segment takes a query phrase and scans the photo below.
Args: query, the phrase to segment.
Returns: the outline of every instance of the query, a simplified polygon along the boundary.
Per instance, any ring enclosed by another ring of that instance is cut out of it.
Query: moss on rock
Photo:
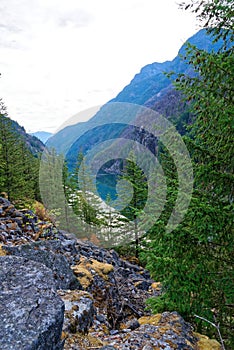
[[[221,350],[222,348],[218,341],[214,339],[210,339],[210,338],[204,335],[198,333],[194,333],[195,336],[199,339],[197,343],[198,350]]]

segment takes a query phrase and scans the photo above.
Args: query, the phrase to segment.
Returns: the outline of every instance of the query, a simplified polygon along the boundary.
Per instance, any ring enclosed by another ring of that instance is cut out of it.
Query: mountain
[[[20,126],[17,122],[7,117],[10,120],[12,128],[21,138],[25,143],[28,148],[31,152],[35,156],[43,152],[45,148],[45,145],[35,136],[29,134],[25,131],[24,127]]]
[[[216,51],[222,46],[223,42],[220,40],[214,44],[212,36],[207,34],[205,30],[201,30],[186,41],[180,49],[178,54],[172,61],[168,61],[161,63],[154,63],[146,65],[118,95],[106,104],[88,121],[69,126],[63,129],[49,139],[47,143],[48,147],[53,147],[60,153],[65,153],[67,162],[70,171],[74,170],[76,160],[79,152],[86,153],[102,143],[114,141],[113,149],[122,145],[116,141],[119,138],[130,139],[148,147],[152,151],[156,144],[150,135],[145,135],[140,128],[130,128],[129,125],[136,117],[140,110],[140,106],[148,107],[158,112],[170,120],[176,121],[179,133],[184,133],[184,123],[191,123],[191,117],[186,109],[186,105],[182,100],[179,92],[174,89],[170,79],[165,74],[173,71],[176,75],[182,73],[190,75],[194,74],[189,64],[183,58],[186,51],[187,42],[209,52]],[[114,169],[114,174],[116,177],[116,167],[109,163],[105,167],[101,169],[102,179],[106,180],[100,180],[104,185],[111,177],[110,168]],[[97,158],[97,154],[93,154],[93,159]],[[102,152],[102,147],[98,152]],[[140,113],[144,113],[143,109]]]
[[[113,115],[108,107],[108,104],[119,102],[132,103],[145,106],[156,110],[164,114],[165,111],[167,117],[175,113],[175,99],[177,107],[177,113],[184,107],[180,103],[179,93],[173,91],[173,87],[170,79],[166,77],[165,73],[173,71],[177,74],[181,73],[192,74],[191,68],[186,61],[182,59],[181,55],[185,54],[186,46],[188,42],[193,45],[196,45],[199,49],[204,49],[210,52],[212,50],[216,51],[221,47],[222,42],[213,43],[211,36],[206,34],[206,30],[202,29],[197,33],[186,41],[179,51],[178,55],[171,61],[167,61],[162,63],[154,63],[146,65],[117,96],[106,104],[90,119],[86,122],[80,122],[74,125],[68,126],[61,130],[50,138],[47,143],[47,147],[54,147],[60,153],[73,153],[70,146],[74,147],[74,152],[77,151],[75,143],[82,135],[83,141],[83,146],[91,142],[92,137],[89,132],[85,138],[86,132],[98,126],[106,124],[119,122],[119,115]],[[126,111],[119,110],[122,113],[121,118],[122,123],[127,123],[131,120],[132,114],[129,118]],[[97,130],[94,130],[95,135],[93,135],[94,139],[101,138],[96,135]],[[169,96],[173,94],[173,99]],[[106,131],[102,129],[102,134]]]
[[[47,141],[53,134],[49,132],[42,131],[39,131],[29,134],[38,138],[40,140],[45,144]]]
[[[147,106],[148,101],[154,96],[159,96],[167,89],[171,87],[171,82],[164,74],[173,71],[177,74],[182,73],[191,74],[191,68],[184,59],[180,56],[184,56],[186,52],[186,46],[188,42],[200,49],[203,49],[209,52],[212,50],[216,51],[222,46],[222,42],[213,43],[211,36],[206,34],[206,30],[202,29],[183,44],[176,57],[172,61],[168,61],[161,63],[157,63],[157,62],[147,65],[141,69],[140,73],[136,74],[133,80],[110,102],[129,102]]]

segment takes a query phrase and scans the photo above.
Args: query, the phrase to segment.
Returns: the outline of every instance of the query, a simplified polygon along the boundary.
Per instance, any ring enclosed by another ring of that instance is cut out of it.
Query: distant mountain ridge
[[[96,175],[96,186],[100,195],[104,200],[109,193],[114,200],[116,193],[116,180],[121,171],[121,162],[116,159],[117,150],[121,150],[124,141],[117,141],[122,139],[131,140],[137,144],[143,145],[154,154],[157,147],[157,139],[152,140],[152,135],[147,135],[144,130],[147,126],[147,117],[144,122],[145,128],[132,128],[128,126],[134,121],[139,113],[144,113],[143,108],[140,112],[140,106],[149,108],[157,112],[164,117],[173,122],[180,134],[186,133],[186,129],[184,125],[191,123],[193,116],[189,113],[187,104],[183,102],[179,91],[175,90],[171,80],[165,74],[173,71],[176,75],[182,73],[189,75],[195,74],[189,64],[184,58],[186,51],[186,47],[188,42],[200,49],[217,52],[224,43],[220,40],[214,43],[212,36],[207,34],[206,30],[202,29],[190,38],[181,47],[177,56],[171,61],[149,64],[142,68],[140,72],[136,74],[130,83],[113,99],[100,108],[100,110],[88,121],[69,126],[63,129],[49,139],[46,145],[56,149],[58,153],[64,153],[70,172],[74,172],[78,155],[81,151],[84,155],[92,153],[93,164],[97,165],[99,155],[103,156],[104,163],[101,167]],[[112,146],[107,146],[108,151],[112,151],[114,162],[105,162],[105,157],[102,146],[108,141],[112,142]]]
[[[53,134],[49,132],[41,131],[36,131],[38,132],[31,133],[29,134],[36,137],[40,140],[45,144],[47,141]]]
[[[92,135],[88,131],[98,126],[111,123],[118,122],[119,118],[109,112],[107,107],[109,103],[123,102],[132,103],[148,107],[154,109],[167,116],[175,112],[174,104],[176,103],[177,112],[184,108],[179,104],[179,93],[174,90],[170,79],[166,77],[165,72],[169,72],[173,71],[177,74],[182,73],[191,74],[192,70],[186,61],[182,59],[181,55],[185,55],[186,45],[189,41],[189,43],[207,51],[216,51],[222,46],[222,40],[214,43],[212,37],[206,33],[206,30],[202,29],[186,41],[181,47],[177,56],[172,61],[168,61],[161,63],[156,63],[149,64],[142,68],[140,72],[136,74],[130,83],[113,99],[106,104],[90,119],[86,122],[80,122],[75,125],[69,126],[61,130],[50,138],[47,143],[47,147],[54,147],[60,153],[66,154],[69,149],[68,160],[69,163],[69,158],[78,151],[77,145],[81,143],[78,139],[82,136],[82,141],[84,145],[92,143]],[[130,120],[126,112],[122,114],[123,122],[128,123]],[[93,135],[93,139],[97,140],[98,135]],[[102,142],[102,136],[101,134],[98,141]],[[87,139],[85,137],[85,132],[88,132]],[[160,106],[161,101],[164,107]],[[167,103],[171,104],[169,107]],[[173,96],[172,100],[170,95]]]

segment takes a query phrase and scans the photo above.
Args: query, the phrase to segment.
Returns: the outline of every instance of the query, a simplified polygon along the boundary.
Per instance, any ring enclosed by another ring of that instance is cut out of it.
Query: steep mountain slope
[[[135,111],[139,110],[139,105],[150,107],[170,119],[172,118],[176,119],[179,126],[179,131],[183,133],[183,122],[188,123],[190,116],[185,113],[185,106],[181,102],[180,96],[178,92],[174,90],[169,79],[165,76],[164,72],[169,72],[173,70],[177,73],[183,72],[190,73],[187,63],[179,56],[185,52],[185,45],[179,50],[179,54],[173,61],[169,61],[162,63],[153,63],[146,66],[135,76],[128,86],[123,89],[115,98],[104,105],[89,121],[66,127],[48,140],[47,145],[53,147],[59,152],[63,152],[66,156],[67,161],[70,171],[74,169],[78,153],[81,151],[85,153],[91,150],[97,145],[104,143],[104,141],[109,141],[114,140],[115,142],[112,146],[112,150],[120,148],[117,139],[123,139],[136,141],[140,144],[144,145],[153,153],[156,147],[156,140],[152,140],[151,135],[146,135],[141,129],[128,126],[135,117]],[[26,133],[24,128],[16,122],[5,116],[4,110],[2,116],[10,121],[12,130],[24,141],[30,151],[34,155],[39,155],[44,149],[44,144],[36,137]],[[101,184],[100,188],[108,187],[105,191],[100,190],[105,194],[111,192],[115,185],[115,179],[120,170],[116,160],[116,164],[110,163],[104,164],[98,175]],[[201,30],[187,41],[207,50],[216,50],[221,46],[220,42],[213,44],[211,37],[207,36],[205,31]]]
[[[178,55],[171,61],[167,61],[163,63],[157,63],[157,62],[147,65],[141,69],[140,73],[135,75],[135,76],[128,86],[127,86],[110,102],[129,102],[138,104],[143,105],[147,105],[147,101],[157,94],[162,94],[164,89],[168,89],[171,85],[170,80],[163,74],[173,71],[178,74],[179,73],[183,73],[190,74],[191,70],[187,63],[180,57],[185,54],[186,46],[188,42],[192,45],[196,46],[200,49],[204,49],[208,52],[212,50],[216,51],[221,47],[221,42],[213,43],[211,37],[207,35],[205,30],[203,29],[197,33],[186,41],[179,51]]]
[[[170,79],[166,77],[165,72],[170,72],[192,74],[191,70],[187,63],[181,57],[185,52],[187,42],[209,51],[213,50],[216,51],[222,46],[220,41],[214,44],[212,41],[212,37],[207,35],[205,30],[201,30],[190,38],[181,48],[178,54],[173,61],[167,61],[163,63],[153,63],[146,66],[141,69],[140,73],[136,74],[132,81],[119,94],[100,109],[91,119],[86,122],[78,123],[75,125],[69,126],[60,131],[48,140],[47,145],[54,148],[60,153],[66,154],[69,149],[68,161],[72,154],[77,154],[79,143],[80,149],[86,148],[86,144],[92,144],[94,139],[96,144],[98,138],[100,143],[105,132],[105,128],[104,124],[115,123],[120,121],[120,115],[114,115],[107,106],[111,103],[122,102],[132,103],[145,106],[154,109],[168,117],[174,113],[179,114],[184,108],[183,104],[180,104],[180,99],[178,93],[173,91]],[[129,123],[132,117],[131,112],[128,116],[127,106],[125,111],[120,108],[121,118],[121,123]],[[114,127],[112,132],[108,126],[108,137],[110,139],[113,131],[113,137],[116,137],[116,131]],[[102,125],[102,131],[98,136],[95,128]],[[95,129],[93,136],[89,130]],[[81,140],[77,140],[82,136],[82,147]],[[175,107],[176,100],[176,109]]]
[[[31,152],[33,155],[37,155],[43,152],[45,148],[45,145],[36,137],[27,133],[26,132],[24,128],[25,127],[20,126],[17,122],[9,118],[8,119],[10,120],[11,124],[12,130],[18,134],[25,143],[27,147]]]
[[[145,66],[117,96],[106,104],[88,121],[69,126],[60,131],[48,140],[47,145],[54,148],[60,153],[65,153],[69,170],[73,172],[75,168],[77,157],[80,152],[84,154],[99,147],[98,154],[102,154],[102,144],[106,144],[106,142],[112,142],[108,149],[113,155],[112,159],[116,159],[116,153],[114,150],[121,150],[123,141],[119,141],[116,139],[124,139],[131,140],[144,146],[154,153],[157,146],[157,139],[152,140],[152,135],[146,135],[144,128],[138,127],[130,127],[131,121],[134,121],[139,113],[144,114],[144,110],[140,110],[140,106],[147,107],[159,113],[174,123],[181,134],[184,134],[185,129],[184,125],[191,123],[192,117],[188,112],[186,103],[182,102],[180,93],[174,89],[170,79],[164,74],[174,71],[176,75],[180,73],[184,73],[190,75],[194,74],[189,65],[183,58],[186,51],[187,42],[209,52],[218,50],[223,45],[221,41],[214,43],[211,36],[207,34],[205,30],[201,30],[193,36],[182,46],[174,60],[161,63],[153,63]],[[116,176],[120,173],[120,164],[117,159],[114,164],[109,162],[102,165],[96,177],[96,184],[102,198],[105,199],[108,192],[114,199],[115,195]],[[95,163],[98,157],[97,152],[92,155]],[[144,125],[147,126],[147,116]],[[106,158],[103,156],[104,164]]]
[[[40,157],[45,148],[42,142],[35,137],[33,137],[25,132],[25,129],[16,122],[7,117],[6,113],[3,110],[3,113],[0,112],[0,193],[4,193],[7,198],[16,202],[20,205],[26,200],[33,200],[35,199],[40,200],[38,176],[39,164]]]

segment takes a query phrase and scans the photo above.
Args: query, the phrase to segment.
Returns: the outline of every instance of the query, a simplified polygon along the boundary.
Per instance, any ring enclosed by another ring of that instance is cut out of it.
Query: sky
[[[55,132],[67,119],[86,109],[103,104],[116,96],[133,78],[143,66],[155,62],[161,62],[173,59],[184,42],[199,30],[195,16],[178,8],[178,2],[173,0],[0,0],[0,95],[7,108],[9,117],[16,121],[25,128],[27,132],[44,131]],[[82,116],[81,121],[86,120]]]

